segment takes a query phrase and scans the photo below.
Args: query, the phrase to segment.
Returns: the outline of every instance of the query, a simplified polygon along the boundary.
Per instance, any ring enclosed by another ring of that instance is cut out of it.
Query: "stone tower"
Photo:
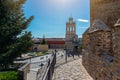
[[[78,41],[78,36],[76,34],[76,22],[74,22],[72,17],[70,17],[68,22],[66,22],[66,42],[65,42],[67,49],[72,50],[75,45],[74,43]]]
[[[90,0],[90,20],[91,26],[93,24],[94,20],[99,19],[103,21],[107,26],[112,27],[113,27],[113,26],[116,22],[120,16],[120,5],[119,7],[120,3],[120,0]]]

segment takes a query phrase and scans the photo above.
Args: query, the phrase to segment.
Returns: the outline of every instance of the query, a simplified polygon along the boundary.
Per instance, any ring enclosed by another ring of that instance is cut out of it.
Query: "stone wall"
[[[38,47],[38,51],[48,51],[48,45],[46,44],[44,45],[39,45]]]
[[[23,80],[27,80],[27,73],[29,73],[30,69],[30,63],[25,63],[23,66],[18,69],[19,72],[23,78]]]
[[[113,58],[112,54],[110,53],[111,49],[111,41],[109,36],[111,36],[110,33],[110,31],[98,31],[100,30],[93,32],[92,33],[84,34],[85,38],[87,38],[87,42],[86,40],[82,40],[84,41],[82,42],[86,44],[83,44],[83,64],[88,72],[93,78],[93,79],[98,80],[105,80],[103,79],[107,80],[107,79],[109,76],[110,75],[109,72],[111,72],[111,65],[112,67],[111,61]]]
[[[91,23],[90,28],[87,29],[83,35],[83,55],[83,64],[86,69],[91,76],[92,76],[94,80],[120,80],[120,18],[120,0],[91,0],[90,3],[91,8],[90,9],[91,13],[90,17],[91,19]]]
[[[113,79],[116,80],[120,80],[120,25],[118,25],[114,27],[112,31],[112,36],[113,50],[114,56],[113,69]]]
[[[110,27],[112,27],[115,23],[117,19],[118,21],[118,19],[120,16],[120,0],[90,0],[90,11],[91,25],[95,19],[100,19],[106,24]]]

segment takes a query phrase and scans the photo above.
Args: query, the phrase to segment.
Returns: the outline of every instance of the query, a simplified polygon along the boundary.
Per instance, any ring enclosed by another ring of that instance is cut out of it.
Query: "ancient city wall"
[[[114,27],[112,30],[112,37],[113,49],[114,57],[113,68],[112,66],[113,72],[112,70],[113,74],[113,80],[120,80],[120,22],[119,25],[115,26]]]
[[[83,64],[86,69],[91,76],[92,76],[94,80],[120,80],[120,18],[120,0],[91,0],[90,5],[91,5],[90,12],[91,23],[90,28],[87,29],[83,35],[83,55]],[[116,24],[117,21],[117,26]]]
[[[84,34],[85,38],[88,38],[86,39],[90,41],[86,43],[86,40],[85,40],[82,42],[86,44],[84,45],[83,58],[83,65],[84,65],[86,69],[92,77],[96,80],[99,78],[99,80],[103,80],[104,77],[104,79],[106,78],[107,80],[108,75],[110,78],[109,73],[110,71],[111,73],[110,69],[111,71],[111,61],[113,58],[113,57],[110,52],[111,51],[111,47],[110,44],[111,46],[110,36],[111,36],[109,31],[103,31],[99,30],[101,31],[91,32],[93,33]]]
[[[90,11],[91,25],[95,19],[100,19],[106,24],[110,27],[112,27],[115,23],[117,19],[118,21],[118,19],[120,16],[120,0],[90,0]]]

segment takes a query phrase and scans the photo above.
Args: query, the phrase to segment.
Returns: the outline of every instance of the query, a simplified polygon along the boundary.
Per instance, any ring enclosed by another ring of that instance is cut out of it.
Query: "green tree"
[[[46,44],[45,37],[43,34],[42,44]]]
[[[25,15],[24,17],[23,8],[23,4],[27,1],[25,0],[0,0],[0,69],[6,69],[10,63],[12,63],[15,58],[19,56],[23,53],[27,52],[32,44],[31,36],[31,32],[27,32],[26,29],[32,20],[33,18],[33,16],[29,17],[31,18],[26,19]]]

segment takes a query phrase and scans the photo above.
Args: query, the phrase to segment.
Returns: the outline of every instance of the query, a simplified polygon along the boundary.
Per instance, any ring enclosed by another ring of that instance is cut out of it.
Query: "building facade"
[[[64,49],[65,47],[65,38],[45,38],[45,41],[48,46],[49,49]],[[39,47],[42,42],[43,38],[35,38],[33,39],[34,43],[34,44],[32,48],[33,48],[33,51],[40,51]]]

